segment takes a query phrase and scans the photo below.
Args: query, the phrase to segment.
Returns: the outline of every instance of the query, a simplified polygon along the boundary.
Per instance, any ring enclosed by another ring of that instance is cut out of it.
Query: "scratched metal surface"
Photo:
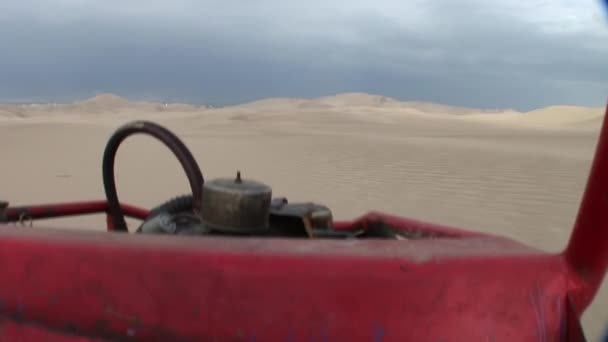
[[[265,238],[252,237],[245,239],[225,238],[214,236],[197,237],[113,234],[94,232],[54,229],[27,229],[17,230],[11,225],[0,225],[0,238],[12,238],[35,242],[46,242],[78,244],[84,246],[105,247],[113,249],[124,248],[137,249],[146,248],[150,249],[190,251],[203,254],[208,253],[224,253],[246,255],[253,253],[257,255],[271,255],[318,257],[325,258],[333,256],[376,258],[398,257],[412,261],[420,262],[440,258],[503,256],[510,255],[545,255],[543,252],[510,239],[498,236],[485,235],[462,238],[441,238],[409,240],[369,239],[355,239],[341,240],[329,239],[321,240]]]
[[[544,254],[501,254],[500,244],[479,244],[471,249],[486,250],[487,255],[451,257],[447,254],[422,260],[412,260],[408,254],[395,254],[396,248],[384,251],[373,243],[364,248],[364,243],[346,253],[331,253],[339,244],[330,241],[316,244],[316,258],[289,249],[295,245],[286,240],[187,239],[126,236],[122,234],[69,233],[45,231],[32,232],[3,228],[0,232],[1,313],[25,321],[87,336],[148,341],[278,341],[312,339],[336,341],[557,341],[563,336],[567,292],[581,291],[580,282],[569,271],[561,257]],[[417,244],[401,243],[405,251]],[[429,240],[428,249],[440,240]],[[364,257],[355,256],[361,250]]]

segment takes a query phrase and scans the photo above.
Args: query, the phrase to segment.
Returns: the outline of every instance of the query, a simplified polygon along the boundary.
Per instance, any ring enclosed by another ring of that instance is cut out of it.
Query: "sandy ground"
[[[83,102],[69,105],[0,105],[0,152],[4,165],[0,186],[2,196],[14,204],[103,198],[100,165],[105,141],[116,127],[134,119],[152,119],[175,131],[193,151],[207,179],[233,175],[239,168],[245,177],[255,178],[272,186],[274,195],[285,195],[292,201],[311,200],[329,205],[338,219],[352,218],[373,209],[508,236],[548,251],[559,251],[565,246],[586,180],[603,112],[601,108],[558,106],[522,113],[512,110],[482,110],[413,102],[401,102],[384,97],[364,94],[344,94],[316,99],[271,99],[220,109],[174,104],[133,103],[112,95],[105,94]],[[148,137],[133,137],[121,146],[117,164],[118,183],[121,200],[147,207],[153,206],[174,195],[188,192],[188,185],[177,162],[161,144]],[[608,319],[608,288],[606,284],[583,318],[589,340],[597,340]],[[74,227],[92,224],[103,230],[103,218],[95,217],[49,222]]]

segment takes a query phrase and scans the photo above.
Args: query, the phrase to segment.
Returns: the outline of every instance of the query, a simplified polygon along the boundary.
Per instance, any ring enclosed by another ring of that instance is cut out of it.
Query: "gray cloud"
[[[6,0],[0,6],[0,99],[50,99],[69,100],[102,91],[109,91],[137,98],[167,98],[195,102],[231,103],[271,96],[316,96],[348,91],[368,91],[408,100],[425,100],[457,105],[527,109],[557,103],[603,105],[608,91],[608,27],[599,4],[592,0],[531,1],[433,0],[394,1],[390,0],[281,1],[277,0],[240,1],[234,0],[113,1],[105,0]]]

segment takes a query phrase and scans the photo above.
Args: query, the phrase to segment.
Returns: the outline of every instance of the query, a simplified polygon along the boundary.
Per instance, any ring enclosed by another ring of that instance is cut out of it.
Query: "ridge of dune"
[[[335,106],[355,106],[362,107],[360,106],[371,107],[391,107],[398,106],[402,103],[400,101],[390,97],[376,94],[372,94],[361,92],[348,92],[346,93],[340,93],[333,95],[319,97],[313,100],[326,105]]]
[[[589,107],[565,105],[554,105],[533,110],[525,113],[525,116],[533,120],[540,122],[547,121],[551,121],[557,123],[576,123],[590,120],[603,116],[603,108],[599,107]]]
[[[463,118],[470,121],[476,121],[497,124],[504,124],[512,126],[521,126],[541,128],[598,128],[603,118],[604,112],[604,108],[600,107],[592,107],[565,105],[553,105],[524,112],[514,111],[506,111],[497,113],[490,115],[486,113],[475,113],[463,116]]]
[[[90,98],[70,104],[62,105],[62,112],[72,113],[75,112],[82,113],[83,115],[90,114],[101,114],[127,108],[134,105],[127,99],[117,95],[108,93],[102,93]]]
[[[475,113],[501,113],[505,111],[512,111],[512,109],[504,109],[500,108],[494,109],[486,109],[448,105],[430,102],[418,101],[403,101],[390,97],[377,94],[373,94],[361,92],[352,92],[348,93],[339,93],[334,95],[321,97],[314,99],[319,102],[334,106],[353,107],[395,108],[410,109],[417,112],[441,114],[460,115]]]
[[[266,98],[237,105],[228,106],[218,109],[208,106],[197,106],[185,103],[175,103],[144,101],[133,101],[113,93],[100,93],[90,98],[71,103],[15,104],[0,105],[0,119],[5,120],[24,120],[34,117],[46,120],[57,118],[76,118],[83,120],[91,115],[97,117],[113,114],[126,118],[162,117],[174,113],[184,113],[184,115],[196,115],[202,110],[210,110],[218,114],[225,113],[231,115],[245,115],[251,119],[255,117],[261,118],[265,117],[264,112],[269,112],[271,116],[282,115],[292,116],[301,113],[322,113],[352,116],[368,121],[425,119],[469,122],[516,127],[592,129],[599,127],[603,117],[603,108],[566,105],[555,105],[522,112],[511,109],[484,109],[456,106],[420,101],[402,101],[386,96],[361,92],[347,92],[313,98],[280,97]]]
[[[94,106],[113,107],[120,106],[126,106],[130,104],[130,101],[127,99],[118,95],[110,93],[101,93],[90,98],[74,103],[75,105]]]
[[[299,98],[281,97],[276,97],[274,98],[266,98],[249,102],[243,104],[226,107],[228,108],[233,107],[260,110],[282,110],[289,109],[287,110],[300,109],[327,109],[330,107],[312,99]]]
[[[474,113],[501,113],[505,111],[513,111],[509,109],[484,109],[455,106],[419,101],[401,101],[394,98],[382,95],[359,92],[347,92],[331,95],[312,98],[282,97],[266,98],[248,102],[235,106],[239,108],[244,108],[256,110],[291,109],[327,109],[344,110],[348,111],[351,108],[362,108],[395,110],[434,114],[464,115]]]
[[[400,102],[405,106],[418,110],[422,112],[433,113],[437,113],[453,115],[462,115],[477,114],[490,115],[516,112],[515,110],[508,108],[477,108],[458,106],[453,106],[442,104],[435,103],[431,102],[411,101]]]
[[[530,125],[541,126],[548,127],[546,126],[564,127],[593,128],[598,127],[604,114],[603,108],[597,107],[569,106],[561,105],[559,106],[551,106],[538,109],[524,113],[519,119],[523,122]]]
[[[185,110],[191,110],[199,108],[211,108],[211,106],[204,105],[200,106],[196,106],[192,104],[177,102],[155,101],[134,101],[112,93],[100,93],[95,96],[72,104],[72,105],[85,106],[83,107],[91,106],[103,108],[112,108],[129,107],[134,108],[138,107],[143,108],[150,108],[152,107],[160,109]]]
[[[92,115],[98,116],[105,114],[119,114],[128,116],[132,114],[136,117],[142,117],[148,114],[159,113],[174,113],[181,112],[186,113],[211,108],[210,106],[197,106],[189,104],[176,102],[172,103],[164,102],[138,101],[133,101],[121,96],[110,93],[101,93],[92,97],[70,103],[46,103],[24,104],[0,104],[0,119],[9,120],[30,119],[35,118],[47,120],[52,120],[55,118],[74,118],[83,119]]]

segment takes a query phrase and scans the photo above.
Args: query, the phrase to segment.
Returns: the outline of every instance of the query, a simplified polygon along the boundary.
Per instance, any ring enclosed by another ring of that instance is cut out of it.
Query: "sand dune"
[[[502,124],[533,127],[550,129],[551,128],[588,128],[592,129],[599,128],[604,112],[604,108],[583,107],[571,106],[552,106],[522,113],[513,111],[509,112],[504,112],[487,115],[483,113],[468,114],[465,119],[496,124]]]
[[[355,217],[373,209],[508,236],[549,251],[561,251],[569,235],[586,179],[602,115],[601,110],[594,108],[555,106],[527,112],[467,109],[417,102],[403,102],[375,95],[351,93],[312,99],[269,99],[223,108],[128,101],[115,95],[103,94],[88,100],[70,104],[0,105],[0,152],[6,165],[0,185],[3,196],[14,204],[63,200],[99,198],[103,196],[99,167],[104,145],[111,132],[122,123],[136,119],[149,119],[162,123],[183,138],[198,160],[207,179],[233,174],[239,168],[245,175],[271,184],[275,195],[297,200],[311,200],[329,205],[338,219]],[[134,138],[121,147],[117,163],[118,184],[123,201],[150,207],[176,194],[187,192],[188,187],[177,162],[161,144],[148,138]],[[585,326],[592,341],[598,336],[608,316],[608,285],[604,287],[585,317]],[[71,227],[86,225],[103,228],[103,218],[94,217],[53,222]]]
[[[350,115],[366,121],[392,122],[396,120],[410,120],[414,118],[421,118],[464,121],[486,125],[509,126],[548,129],[580,129],[593,130],[599,128],[604,108],[569,106],[553,106],[525,112],[508,109],[481,109],[450,106],[431,103],[411,101],[400,101],[386,96],[362,93],[344,93],[311,99],[293,98],[270,98],[222,108],[213,108],[209,106],[196,106],[179,103],[159,103],[130,101],[114,94],[101,94],[86,100],[68,104],[44,104],[0,105],[0,121],[37,118],[37,122],[48,120],[67,119],[79,120],[83,116],[101,116],[100,120],[107,120],[109,116],[136,117],[155,117],[157,113],[172,114],[182,117],[187,116],[197,116],[202,114],[219,115],[223,114],[237,120],[252,120],[267,117],[275,118],[310,113],[328,113]]]
[[[525,120],[529,123],[533,123],[539,125],[546,125],[551,124],[559,126],[563,126],[577,124],[594,122],[599,123],[604,113],[604,108],[594,108],[570,106],[552,106],[528,112],[520,119]]]
[[[83,106],[108,108],[129,106],[130,102],[127,99],[114,94],[107,93],[103,93],[95,96],[95,97],[87,99],[76,104]]]
[[[389,97],[378,95],[363,93],[344,93],[331,96],[320,97],[314,100],[317,102],[336,107],[351,107],[355,106],[372,107],[381,107],[388,108],[401,106],[401,102],[395,99]]]
[[[54,121],[58,119],[65,118],[78,120],[84,117],[92,119],[96,116],[101,116],[105,117],[109,115],[123,115],[128,116],[136,113],[140,113],[145,115],[159,112],[168,113],[195,113],[206,109],[208,107],[177,103],[159,103],[139,101],[129,101],[128,99],[112,94],[100,94],[94,97],[72,103],[53,103],[31,104],[10,104],[0,105],[0,120],[15,119],[23,119],[25,120],[33,118],[37,121],[48,119]]]

